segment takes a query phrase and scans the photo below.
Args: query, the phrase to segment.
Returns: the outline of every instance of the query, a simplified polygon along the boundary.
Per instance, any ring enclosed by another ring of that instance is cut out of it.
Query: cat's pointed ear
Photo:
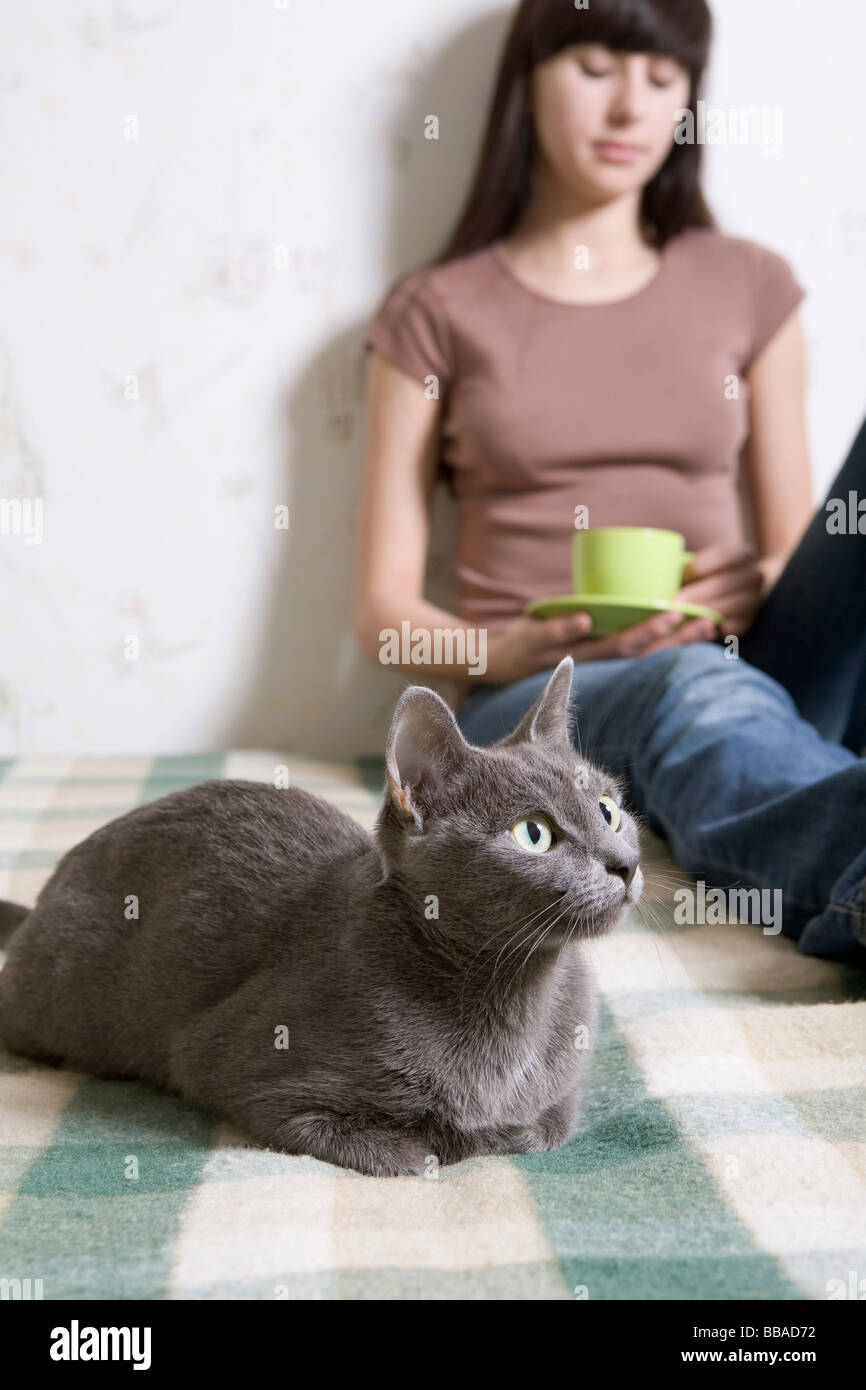
[[[423,828],[424,814],[445,778],[456,768],[469,750],[451,709],[437,693],[422,686],[410,686],[401,695],[395,708],[386,744],[385,760],[387,788],[394,806],[405,816],[413,818],[419,828]]]
[[[561,660],[536,700],[511,733],[498,740],[494,746],[502,747],[524,742],[547,742],[555,744],[571,743],[569,720],[569,703],[571,695],[574,666],[573,658],[569,655]]]

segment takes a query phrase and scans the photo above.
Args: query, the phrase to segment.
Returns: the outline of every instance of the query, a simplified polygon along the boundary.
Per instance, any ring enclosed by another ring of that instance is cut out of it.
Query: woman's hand
[[[758,552],[748,543],[717,543],[698,551],[687,567],[684,576],[684,584],[676,596],[678,600],[713,608],[724,614],[724,622],[719,626],[723,636],[745,633],[751,625],[761,605],[766,577]]]
[[[595,638],[591,637],[592,619],[584,612],[542,620],[522,614],[499,632],[488,637],[486,678],[494,683],[508,684],[557,665],[569,653],[576,662],[648,655],[656,651],[697,641],[710,641],[718,634],[712,621],[701,619],[683,620],[678,613],[662,613],[613,635]]]

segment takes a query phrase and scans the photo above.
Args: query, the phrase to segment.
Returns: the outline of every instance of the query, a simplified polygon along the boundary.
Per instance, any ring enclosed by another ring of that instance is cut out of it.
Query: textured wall
[[[0,535],[0,753],[152,751],[279,745],[332,753],[375,750],[402,677],[367,666],[356,650],[348,619],[354,525],[362,452],[362,331],[386,284],[439,246],[466,184],[503,24],[502,10],[465,0],[414,8],[398,0],[253,3],[248,0],[57,0],[4,9],[0,39],[0,303],[0,497],[43,497],[43,542]],[[830,0],[819,14],[803,0],[724,0],[711,102],[782,109],[785,141],[777,157],[749,147],[710,149],[709,191],[726,229],[765,241],[789,256],[809,290],[810,400],[816,487],[830,477],[864,409],[866,196],[862,175],[864,9],[857,0]],[[447,508],[441,498],[433,571],[444,580],[450,546]],[[423,118],[433,112],[442,122],[439,142],[423,139]],[[289,530],[274,528],[274,508],[289,506]]]

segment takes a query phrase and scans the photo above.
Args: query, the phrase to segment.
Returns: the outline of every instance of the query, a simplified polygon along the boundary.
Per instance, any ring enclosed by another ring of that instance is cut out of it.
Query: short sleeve
[[[749,275],[750,323],[749,345],[744,369],[750,367],[804,297],[804,291],[787,260],[777,253],[755,243],[749,243],[750,271]]]
[[[442,303],[431,285],[429,271],[420,271],[408,276],[388,294],[374,318],[364,338],[364,347],[374,347],[422,384],[427,384],[431,376],[437,377],[439,398],[444,397],[451,380],[453,369],[450,330]]]

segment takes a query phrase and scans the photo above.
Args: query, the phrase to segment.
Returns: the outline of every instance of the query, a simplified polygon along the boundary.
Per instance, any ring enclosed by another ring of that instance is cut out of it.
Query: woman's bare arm
[[[424,599],[423,590],[430,536],[430,515],[437,468],[440,422],[440,401],[427,398],[425,387],[375,349],[370,352],[367,381],[367,431],[365,469],[359,512],[359,530],[354,602],[354,627],[361,648],[372,661],[383,660],[383,630],[402,631],[402,624],[408,622],[410,631],[479,633],[477,628]],[[451,679],[468,676],[469,662],[406,663],[387,661],[415,677]],[[474,646],[466,645],[468,655],[479,650],[476,637]]]
[[[746,376],[750,394],[750,434],[744,454],[744,469],[752,503],[761,567],[768,588],[774,582],[809,523],[814,512],[805,409],[805,343],[800,315],[795,311],[772,338]]]
[[[743,455],[744,472],[752,503],[757,547],[738,542],[720,542],[700,550],[687,567],[686,582],[678,595],[681,600],[715,607],[724,614],[723,635],[747,632],[763,601],[799,541],[813,513],[805,412],[805,350],[799,314],[794,313],[779,329],[745,376],[750,392],[750,433]]]

